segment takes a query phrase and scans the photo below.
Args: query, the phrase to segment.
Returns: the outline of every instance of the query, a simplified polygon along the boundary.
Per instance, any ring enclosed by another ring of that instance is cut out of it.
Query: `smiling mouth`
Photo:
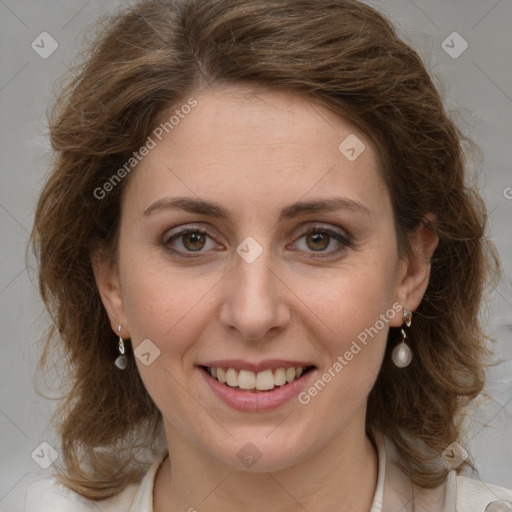
[[[277,368],[273,370],[269,369],[259,372],[255,372],[248,370],[237,370],[233,368],[228,368],[201,366],[199,367],[214,379],[230,388],[237,390],[251,392],[264,392],[271,391],[277,388],[281,388],[305,375],[315,368],[315,366],[299,367]]]

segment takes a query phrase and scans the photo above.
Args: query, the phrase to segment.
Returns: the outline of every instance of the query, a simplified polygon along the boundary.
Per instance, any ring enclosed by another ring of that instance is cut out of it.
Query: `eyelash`
[[[349,236],[345,236],[337,232],[324,227],[314,226],[301,231],[296,241],[309,234],[324,234],[332,238],[333,238],[341,244],[339,248],[330,251],[326,253],[323,251],[317,251],[323,255],[319,255],[312,251],[310,258],[314,259],[327,258],[339,255],[343,252],[353,247],[353,243]],[[193,255],[185,255],[185,253],[174,249],[170,247],[170,243],[185,235],[193,233],[196,234],[206,235],[213,239],[215,237],[208,230],[190,227],[189,228],[185,228],[169,237],[162,242],[165,248],[175,255],[182,258],[197,258],[203,256],[200,254],[202,250],[197,251],[197,256]],[[185,251],[192,254],[195,251]]]

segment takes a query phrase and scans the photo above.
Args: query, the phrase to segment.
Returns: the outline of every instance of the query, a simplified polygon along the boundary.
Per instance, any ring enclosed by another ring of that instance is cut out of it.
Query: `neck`
[[[295,512],[302,509],[311,512],[329,511],[344,512],[369,512],[377,483],[378,459],[374,447],[362,429],[358,429],[359,434],[355,435],[352,426],[312,455],[303,458],[293,466],[270,472],[240,471],[223,464],[217,460],[205,456],[204,452],[173,429],[166,426],[166,434],[170,455],[161,466],[155,481],[154,494],[154,512],[194,511],[201,512],[219,511],[232,512],[243,510],[247,512]]]

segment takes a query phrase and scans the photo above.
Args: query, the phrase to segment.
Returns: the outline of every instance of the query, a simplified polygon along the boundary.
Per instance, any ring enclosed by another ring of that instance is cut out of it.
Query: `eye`
[[[170,236],[165,237],[163,244],[170,250],[175,253],[184,257],[195,257],[194,255],[188,254],[182,254],[185,253],[199,253],[204,252],[203,249],[212,249],[212,246],[208,247],[208,238],[211,242],[211,236],[208,231],[196,228],[190,227],[181,230]],[[181,246],[176,249],[176,245]]]
[[[299,240],[304,239],[306,249],[299,248],[307,252],[326,253],[324,254],[312,254],[308,257],[317,258],[331,257],[334,255],[338,255],[353,245],[348,236],[330,229],[323,227],[315,226],[309,228],[301,233]],[[335,247],[337,244],[337,247],[331,250],[326,250],[328,247],[333,245],[333,240]],[[301,245],[296,243],[291,247],[295,248],[296,245]]]
[[[307,257],[316,258],[325,258],[335,256],[353,246],[349,236],[327,228],[318,226],[314,226],[302,231],[298,240],[304,239],[305,243],[303,247],[296,247],[303,244],[296,243],[290,247],[294,250],[298,249],[305,252],[323,254],[311,254]],[[189,227],[171,233],[164,237],[163,244],[167,249],[177,256],[185,258],[190,257],[201,257],[206,251],[214,249],[216,246],[212,239],[213,235],[207,230],[201,229],[194,227]],[[337,246],[333,249],[325,250],[333,245]]]

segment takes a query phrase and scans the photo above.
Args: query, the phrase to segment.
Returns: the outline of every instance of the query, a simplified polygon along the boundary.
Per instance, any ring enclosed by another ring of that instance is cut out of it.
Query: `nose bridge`
[[[271,247],[250,237],[238,245],[233,269],[227,276],[229,280],[221,311],[221,319],[226,327],[235,328],[244,338],[260,340],[264,339],[270,329],[284,326],[288,318],[287,309],[279,289],[279,279],[275,276],[276,272]]]
[[[272,257],[270,248],[266,247],[254,260],[246,260],[243,256],[239,256],[239,260],[235,265],[235,277],[236,279],[235,286],[250,303],[252,298],[259,301],[267,301],[271,299],[274,273],[271,271]],[[255,249],[250,248],[251,252]]]

